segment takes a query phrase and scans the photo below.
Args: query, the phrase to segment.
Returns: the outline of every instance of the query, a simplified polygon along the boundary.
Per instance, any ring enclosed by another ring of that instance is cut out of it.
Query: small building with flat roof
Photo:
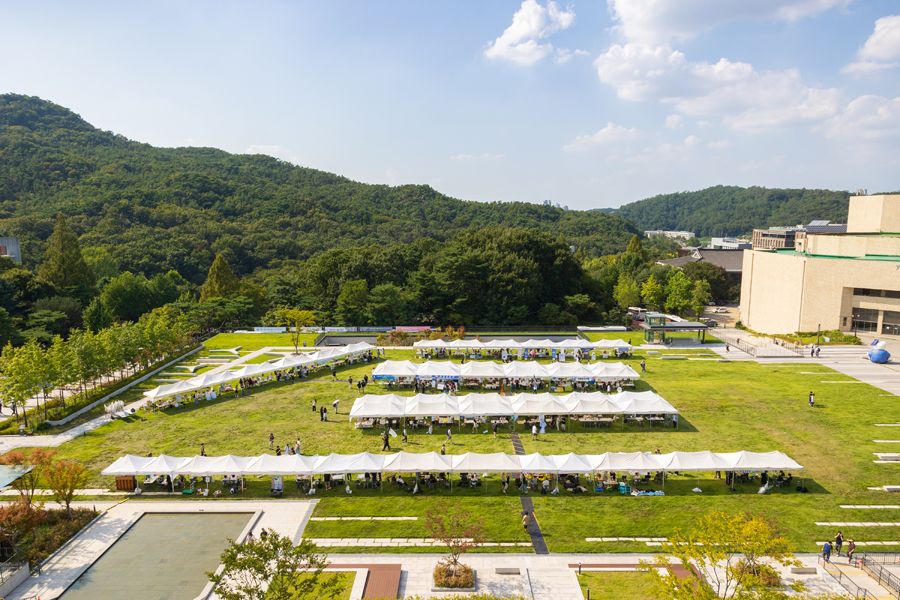
[[[655,312],[649,312],[644,315],[644,320],[640,323],[640,327],[644,330],[644,339],[648,343],[666,344],[670,336],[666,336],[666,333],[679,332],[686,332],[697,333],[698,339],[701,343],[705,342],[705,333],[709,328],[706,324],[702,323],[683,320],[679,321],[674,321],[669,319],[668,315]]]

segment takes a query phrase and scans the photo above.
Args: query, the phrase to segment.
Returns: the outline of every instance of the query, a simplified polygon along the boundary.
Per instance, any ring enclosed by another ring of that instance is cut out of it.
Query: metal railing
[[[17,550],[9,552],[4,552],[0,566],[0,583],[4,583],[22,568],[26,568],[26,563],[20,556]]]
[[[738,338],[717,334],[716,337],[725,343],[735,347],[742,351],[755,357],[779,357],[785,354],[779,350],[784,350],[798,356],[804,356],[803,349],[790,346],[776,346],[771,344],[764,346],[756,346],[748,343]]]
[[[824,571],[834,578],[853,598],[875,598],[875,595],[864,588],[860,587],[843,574],[840,568],[833,564],[825,561],[823,556],[818,556],[818,563],[822,566]]]
[[[864,552],[860,559],[860,565],[863,571],[876,581],[880,585],[896,598],[900,598],[900,578],[890,572],[882,565],[887,561],[881,561],[869,560]]]

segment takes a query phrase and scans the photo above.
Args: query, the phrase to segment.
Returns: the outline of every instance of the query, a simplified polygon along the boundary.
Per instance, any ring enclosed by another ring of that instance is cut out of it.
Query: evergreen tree
[[[640,257],[641,261],[646,261],[646,254],[643,247],[640,237],[636,234],[634,234],[631,239],[626,250],[626,254],[632,254],[636,255]]]
[[[60,212],[57,217],[53,234],[49,237],[49,246],[45,254],[39,273],[40,278],[54,285],[61,290],[69,289],[92,290],[96,280],[95,275],[83,257],[77,237],[69,228],[64,217]]]
[[[240,288],[240,282],[234,274],[228,264],[227,260],[221,255],[217,255],[215,260],[210,268],[207,278],[201,289],[200,303],[212,298],[229,298],[237,294]]]
[[[96,298],[91,303],[84,311],[82,315],[83,321],[85,325],[91,332],[96,333],[103,329],[110,327],[112,324],[112,315],[100,298]]]

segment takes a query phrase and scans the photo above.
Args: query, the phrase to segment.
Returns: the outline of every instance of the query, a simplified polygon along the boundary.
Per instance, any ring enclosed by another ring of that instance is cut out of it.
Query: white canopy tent
[[[449,361],[428,361],[421,364],[417,370],[417,376],[421,379],[450,380],[457,380],[460,376],[460,365]]]
[[[399,361],[387,360],[377,365],[373,370],[372,375],[373,380],[377,380],[386,379],[391,380],[402,377],[409,378],[415,377],[418,371],[419,365],[410,361]]]
[[[802,471],[804,467],[780,451],[716,453],[704,451],[700,452],[676,452],[660,455],[644,452],[623,453],[546,455],[536,454],[521,456],[498,453],[489,454],[473,453],[443,456],[436,453],[397,453],[388,455],[365,453],[351,455],[305,456],[296,455],[245,457],[229,456],[209,457],[174,457],[163,455],[151,458],[127,455],[118,459],[102,471],[103,475],[118,476],[173,475],[213,476],[282,475],[315,475],[378,472],[432,472],[509,473],[526,472],[562,474],[569,473],[588,473],[597,471],[646,472],[778,471]]]

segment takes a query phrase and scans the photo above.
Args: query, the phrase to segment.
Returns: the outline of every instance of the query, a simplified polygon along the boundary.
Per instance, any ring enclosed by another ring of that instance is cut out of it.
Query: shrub
[[[434,574],[434,582],[436,587],[447,588],[470,588],[474,587],[474,570],[470,567],[461,564],[457,565],[455,570],[448,564],[440,563],[435,567]]]
[[[773,568],[767,565],[758,564],[754,565],[750,565],[745,561],[739,561],[736,567],[736,573],[740,575],[750,575],[758,579],[760,584],[766,587],[775,588],[781,586],[779,573]]]

